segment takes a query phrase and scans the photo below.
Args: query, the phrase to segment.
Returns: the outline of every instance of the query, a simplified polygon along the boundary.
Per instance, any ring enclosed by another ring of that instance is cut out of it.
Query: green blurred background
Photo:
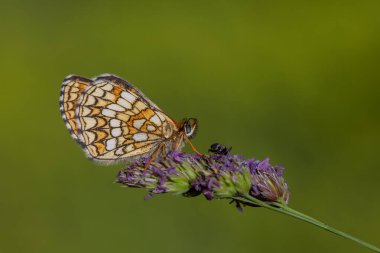
[[[200,131],[194,142],[200,150],[206,151],[211,143],[219,142],[232,146],[234,152],[261,159],[270,157],[272,162],[286,166],[285,176],[292,192],[290,206],[379,246],[380,180],[379,159],[380,125],[380,1],[368,1],[90,1],[0,1],[1,104],[0,237],[0,252],[254,252],[368,252],[355,244],[290,218],[261,209],[246,209],[242,214],[225,201],[208,201],[201,197],[189,199],[170,195],[157,196],[147,201],[143,200],[145,190],[123,188],[113,182],[120,166],[101,167],[87,160],[80,148],[71,138],[60,117],[58,104],[61,82],[66,75],[74,73],[89,77],[108,72],[122,76],[137,86],[172,117],[178,119],[189,115],[200,120]]]

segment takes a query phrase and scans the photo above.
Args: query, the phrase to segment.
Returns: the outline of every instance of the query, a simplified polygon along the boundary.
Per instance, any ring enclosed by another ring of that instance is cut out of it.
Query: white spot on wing
[[[126,109],[121,106],[117,104],[111,104],[107,106],[107,108],[115,111],[120,111],[118,112],[126,111],[124,110]]]
[[[148,131],[154,131],[157,129],[152,125],[148,125],[147,128]]]
[[[143,125],[146,120],[147,119],[137,119],[139,120],[135,120],[133,121],[133,125],[136,129],[140,129],[142,125]]]
[[[156,125],[159,126],[161,126],[161,121],[157,115],[154,115],[154,116],[150,118],[150,121]]]
[[[124,91],[122,92],[121,93],[121,97],[128,101],[128,102],[133,103],[135,102],[136,98],[135,96],[128,92]]]
[[[156,112],[157,116],[158,115],[161,120],[161,121],[165,121],[165,117],[159,112]]]
[[[119,148],[115,151],[116,156],[117,155],[123,155],[124,154],[123,147]]]
[[[117,119],[111,119],[110,123],[111,127],[120,127],[121,123],[121,121]]]
[[[113,87],[111,84],[107,84],[101,88],[104,90],[109,91],[110,91],[114,88]]]
[[[90,114],[91,112],[91,110],[87,107],[83,107],[82,112],[82,116],[86,116]]]
[[[97,122],[94,118],[88,117],[83,117],[83,120],[85,124],[85,130],[87,130],[93,128],[97,123]]]
[[[115,95],[109,92],[106,92],[103,98],[104,99],[110,101],[114,101],[115,99]]]
[[[86,101],[85,104],[86,105],[94,105],[96,101],[95,98],[96,97],[94,97],[90,95],[91,96],[88,96]]]
[[[117,101],[117,105],[118,104],[123,107],[127,109],[131,109],[132,107],[130,103],[126,100],[121,98],[120,97]]]
[[[96,135],[92,132],[86,131],[85,135],[87,136],[88,142],[88,143],[92,143],[95,139]]]
[[[114,137],[119,137],[121,134],[121,128],[114,128],[113,130],[112,128],[111,135]]]
[[[107,140],[106,144],[106,148],[108,151],[112,150],[116,148],[116,138],[112,138],[114,139]]]
[[[94,92],[91,93],[91,95],[98,97],[103,97],[105,92],[101,89],[100,88],[96,88]]]
[[[147,140],[148,137],[146,133],[137,133],[133,135],[133,139],[138,142],[140,141],[144,141]]]
[[[102,112],[103,115],[109,117],[115,117],[116,113],[117,112],[107,109],[103,109]]]

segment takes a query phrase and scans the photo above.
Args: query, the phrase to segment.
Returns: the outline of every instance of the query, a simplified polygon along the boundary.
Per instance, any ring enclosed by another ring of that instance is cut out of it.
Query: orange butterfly
[[[111,163],[117,161],[129,161],[144,156],[150,157],[150,161],[159,158],[164,158],[169,151],[181,149],[187,141],[195,152],[200,154],[191,143],[189,139],[195,136],[198,125],[196,119],[192,118],[176,122],[164,113],[138,89],[131,84],[119,77],[109,74],[105,74],[89,79],[74,75],[67,76],[63,81],[60,99],[60,109],[62,117],[71,135],[82,147],[88,157],[94,160]]]

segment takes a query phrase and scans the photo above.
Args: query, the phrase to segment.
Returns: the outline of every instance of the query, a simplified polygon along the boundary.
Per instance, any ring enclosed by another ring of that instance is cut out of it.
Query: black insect
[[[211,145],[209,150],[207,151],[214,153],[214,154],[225,155],[229,154],[231,149],[233,148],[231,147],[228,148],[222,144],[218,143],[215,143]]]

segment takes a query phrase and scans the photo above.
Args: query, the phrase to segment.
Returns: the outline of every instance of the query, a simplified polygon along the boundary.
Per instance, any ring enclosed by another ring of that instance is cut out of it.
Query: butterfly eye
[[[183,129],[187,137],[191,138],[194,137],[195,134],[198,126],[197,124],[197,120],[193,118],[190,118],[185,121],[183,125]]]
[[[189,123],[187,121],[184,125],[184,129],[187,136],[190,136],[192,132],[192,129]]]

